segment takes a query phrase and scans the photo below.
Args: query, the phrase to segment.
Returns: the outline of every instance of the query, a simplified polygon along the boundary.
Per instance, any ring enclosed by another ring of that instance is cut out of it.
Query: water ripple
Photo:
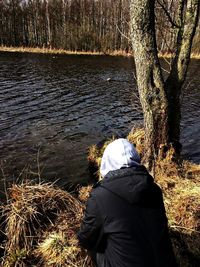
[[[41,164],[45,165],[44,176],[53,178],[52,174],[63,181],[88,179],[86,156],[88,146],[112,135],[125,136],[134,125],[141,124],[142,120],[142,114],[132,73],[133,63],[131,59],[108,57],[95,57],[57,56],[53,59],[51,55],[30,55],[1,53],[0,58],[1,67],[0,74],[0,144],[1,154],[0,159],[6,159],[10,164],[10,173],[23,166],[28,162],[34,163],[38,148],[41,148]],[[194,78],[183,99],[182,141],[184,146],[184,154],[190,157],[196,161],[200,160],[199,146],[200,116],[199,101],[200,97],[199,78]],[[195,61],[190,69],[189,80],[194,71],[199,71],[199,61]],[[191,140],[186,145],[185,140]]]

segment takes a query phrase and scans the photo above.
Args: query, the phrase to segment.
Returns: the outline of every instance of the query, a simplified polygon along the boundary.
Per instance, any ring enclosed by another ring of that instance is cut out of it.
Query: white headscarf
[[[124,167],[131,167],[140,165],[140,158],[134,146],[126,139],[121,138],[114,141],[107,146],[104,152],[102,159],[100,168],[100,172],[103,178],[109,171],[112,171],[120,169]]]

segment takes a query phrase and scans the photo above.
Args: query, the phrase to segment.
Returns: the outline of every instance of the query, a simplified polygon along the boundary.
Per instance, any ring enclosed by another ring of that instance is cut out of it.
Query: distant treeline
[[[131,48],[130,43],[130,32],[129,23],[130,19],[129,12],[129,4],[130,0],[0,0],[0,45],[5,46],[50,47],[48,48],[64,49],[74,51],[98,51],[105,52],[119,50],[128,52]],[[176,10],[177,0],[157,0],[156,7],[158,49],[164,52],[172,52],[174,48],[174,41],[176,37]],[[198,53],[200,50],[198,43],[198,36],[200,36],[200,31],[198,28],[196,38],[194,42],[194,51]]]

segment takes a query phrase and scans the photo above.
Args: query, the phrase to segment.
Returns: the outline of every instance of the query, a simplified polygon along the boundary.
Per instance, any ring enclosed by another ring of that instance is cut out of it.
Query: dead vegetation
[[[48,48],[42,47],[44,48],[38,47],[24,47],[4,46],[0,46],[0,52],[4,52],[23,53],[27,53],[46,54],[55,54],[60,55],[58,54],[69,55],[93,55],[95,56],[100,55],[119,56],[128,57],[132,57],[134,53],[123,51],[125,50],[116,50],[103,52],[93,51],[86,51],[68,50],[62,49]],[[175,55],[170,52],[160,52],[158,56],[161,58],[173,58],[174,56]],[[194,59],[198,59],[200,58],[200,54],[198,51],[196,52],[191,53],[191,58]]]
[[[5,219],[5,233],[6,237],[5,248],[5,255],[3,259],[3,266],[8,267],[34,266],[33,262],[38,266],[90,266],[89,260],[85,251],[80,248],[76,237],[76,233],[79,228],[81,219],[83,215],[83,204],[77,199],[70,194],[60,189],[48,184],[42,184],[32,185],[27,183],[20,185],[13,185],[9,190],[9,203],[4,207],[3,216]]]
[[[79,247],[76,237],[76,233],[79,228],[83,213],[84,205],[93,186],[83,187],[79,189],[79,194],[77,198],[66,192],[49,184],[39,184],[35,185],[26,183],[19,185],[13,185],[8,191],[8,203],[3,208],[4,228],[0,229],[5,232],[4,236],[6,237],[2,246],[4,250],[3,266],[8,267],[48,266],[57,267],[61,266],[74,267],[86,267],[93,266],[86,252]],[[193,164],[187,161],[183,161],[179,167],[171,159],[173,152],[169,152],[164,160],[156,162],[153,174],[157,183],[162,187],[165,205],[169,223],[171,236],[175,253],[181,267],[192,267],[199,266],[200,258],[200,246],[199,242],[200,234],[200,165]],[[136,129],[127,136],[128,140],[134,144],[142,158],[144,149],[144,133],[143,129]],[[92,146],[89,151],[88,158],[89,162],[99,168],[101,162],[101,158],[106,147],[113,139],[106,142],[102,147]]]
[[[20,47],[4,46],[0,46],[0,52],[27,53],[46,54],[51,54],[60,55],[58,54],[65,55],[80,55],[101,56],[107,55],[112,56],[119,56],[128,57],[132,56],[132,54],[122,50],[107,51],[103,52],[93,51],[86,51],[70,50],[60,49],[40,47]]]
[[[200,165],[194,164],[184,159],[179,166],[178,164],[172,160],[174,153],[172,149],[167,152],[166,158],[161,161],[160,160],[156,162],[152,174],[159,185],[162,188],[167,215],[169,223],[171,235],[176,256],[181,267],[190,267],[199,266],[200,258],[200,179]],[[141,127],[136,129],[133,129],[127,137],[130,142],[134,144],[142,159],[144,150],[144,131]],[[96,166],[99,167],[101,162],[101,158],[106,147],[111,140],[107,143],[105,143],[100,149],[96,146],[92,146],[89,151],[89,155],[88,159]]]

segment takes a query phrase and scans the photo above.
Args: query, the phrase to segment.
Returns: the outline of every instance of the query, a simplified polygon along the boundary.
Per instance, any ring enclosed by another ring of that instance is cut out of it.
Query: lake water
[[[133,74],[133,59],[120,57],[96,56],[38,55],[34,54],[0,53],[0,159],[7,175],[12,179],[16,178],[25,165],[32,165],[32,171],[36,171],[37,155],[39,150],[39,159],[43,177],[49,180],[59,180],[62,185],[70,181],[85,181],[89,179],[87,159],[87,150],[90,145],[111,137],[113,135],[126,136],[132,127],[142,123],[142,115]],[[190,67],[183,98],[182,119],[182,132],[183,154],[195,162],[200,162],[200,141],[199,137],[200,127],[200,60],[193,60]]]

